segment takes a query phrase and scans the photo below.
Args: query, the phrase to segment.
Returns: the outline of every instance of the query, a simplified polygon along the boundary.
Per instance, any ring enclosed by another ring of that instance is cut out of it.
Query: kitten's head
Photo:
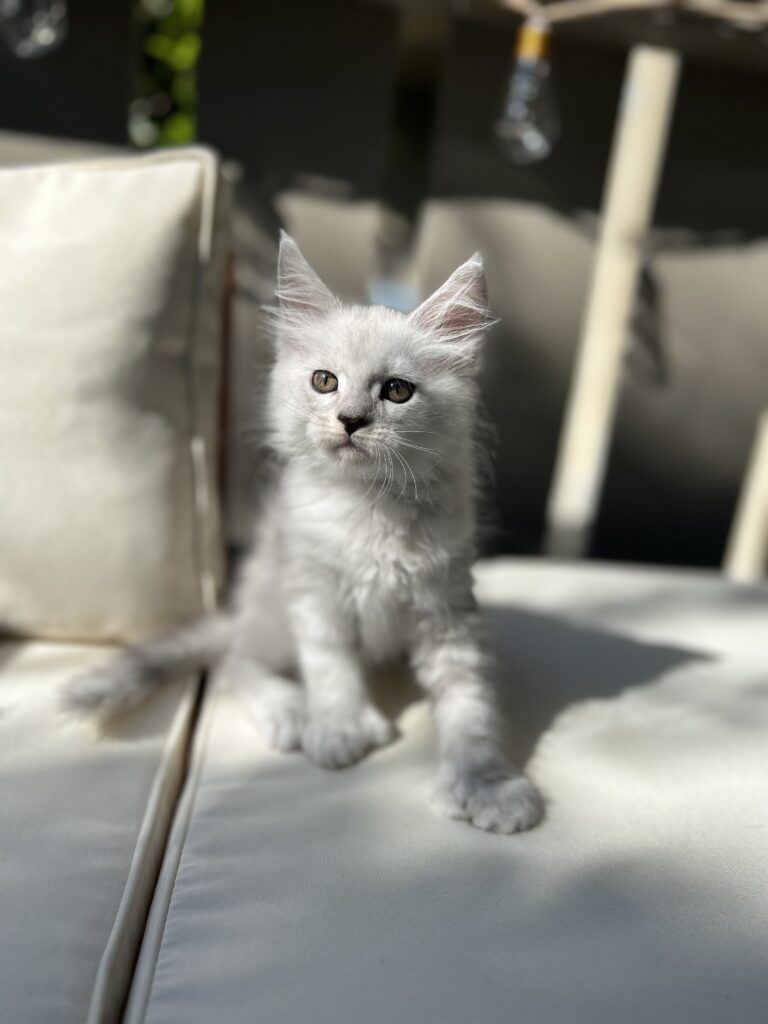
[[[294,240],[282,233],[278,269],[277,356],[270,382],[268,417],[274,447],[288,458],[311,459],[321,469],[329,468],[367,480],[378,478],[406,491],[470,457],[477,399],[476,382],[482,336],[491,321],[481,259],[478,253],[456,270],[442,287],[408,316],[384,307],[344,306],[305,260]]]

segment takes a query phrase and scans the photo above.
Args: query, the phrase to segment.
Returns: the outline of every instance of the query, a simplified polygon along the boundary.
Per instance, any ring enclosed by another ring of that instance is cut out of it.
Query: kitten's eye
[[[405,380],[397,378],[393,378],[385,382],[380,393],[380,398],[399,404],[406,402],[412,397],[415,390],[415,385]]]
[[[312,386],[314,390],[320,393],[330,393],[336,391],[338,387],[338,379],[332,372],[325,370],[318,370],[313,373],[312,380]]]

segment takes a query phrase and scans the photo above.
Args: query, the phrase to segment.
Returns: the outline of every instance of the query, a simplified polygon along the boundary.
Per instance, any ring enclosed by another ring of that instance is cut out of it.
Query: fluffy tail
[[[140,703],[159,685],[185,671],[201,670],[212,666],[227,650],[232,632],[232,621],[228,615],[221,613],[202,619],[167,636],[151,641],[144,645],[127,648],[107,665],[74,677],[65,688],[61,703],[65,711],[80,715],[88,714],[104,718],[112,717]]]

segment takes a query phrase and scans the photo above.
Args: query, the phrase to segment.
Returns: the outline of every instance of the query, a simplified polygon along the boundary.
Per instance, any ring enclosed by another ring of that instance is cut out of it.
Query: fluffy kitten
[[[271,445],[280,458],[280,472],[266,499],[229,613],[123,654],[109,667],[74,680],[67,693],[68,707],[111,714],[137,702],[160,680],[183,668],[222,661],[224,674],[245,693],[256,724],[269,744],[281,750],[301,749],[318,766],[341,769],[394,739],[393,726],[369,700],[364,666],[406,654],[434,709],[439,745],[436,802],[445,813],[484,829],[508,833],[534,826],[541,814],[541,802],[532,784],[512,767],[504,755],[489,663],[483,650],[470,573],[474,555],[474,497],[476,487],[473,442],[477,403],[476,377],[482,337],[491,319],[479,254],[461,266],[437,292],[408,316],[384,307],[346,307],[328,290],[287,235],[282,235],[278,268],[277,353],[266,408]]]

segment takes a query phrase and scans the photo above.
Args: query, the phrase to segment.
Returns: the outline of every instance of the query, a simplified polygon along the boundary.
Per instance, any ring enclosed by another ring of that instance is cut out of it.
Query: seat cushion
[[[179,681],[110,730],[97,735],[93,726],[61,718],[56,707],[59,688],[71,675],[104,660],[111,653],[104,648],[40,643],[0,645],[0,1018],[15,1024],[76,1024],[117,1021],[123,1006],[183,772],[196,689],[192,681]]]
[[[0,435],[2,498],[0,505],[0,626],[28,635],[65,640],[134,640],[165,629],[210,607],[221,562],[215,518],[215,425],[219,400],[220,323],[223,265],[215,157],[195,149],[140,158],[129,157],[0,170]]]
[[[529,1022],[687,1020],[757,1022],[768,997],[768,812],[765,743],[768,697],[763,651],[767,590],[734,588],[708,576],[502,561],[478,567],[477,586],[492,635],[519,753],[547,797],[547,819],[531,833],[504,838],[432,816],[428,802],[435,757],[432,721],[424,703],[392,690],[388,702],[400,705],[401,740],[348,771],[328,774],[300,757],[267,752],[221,677],[205,705],[188,782],[179,807],[125,1018],[132,1024],[279,1021],[283,1024],[434,1022],[445,1024]]]

